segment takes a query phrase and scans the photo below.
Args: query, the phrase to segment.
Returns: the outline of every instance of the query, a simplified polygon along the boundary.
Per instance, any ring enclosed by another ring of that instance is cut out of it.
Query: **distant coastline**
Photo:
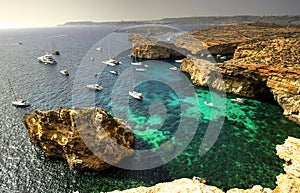
[[[178,26],[182,25],[197,26],[203,25],[207,26],[222,25],[238,24],[245,23],[252,23],[256,22],[267,23],[283,24],[300,25],[300,15],[293,15],[271,16],[268,15],[262,16],[240,15],[242,16],[216,16],[196,17],[192,17],[170,18],[165,18],[158,20],[133,21],[123,21],[103,22],[85,21],[67,22],[63,24],[57,25],[67,27],[78,26],[90,26],[113,25],[135,25],[150,24],[173,25]]]

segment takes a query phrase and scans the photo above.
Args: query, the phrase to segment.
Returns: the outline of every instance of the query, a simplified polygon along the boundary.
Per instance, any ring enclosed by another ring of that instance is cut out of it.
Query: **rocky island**
[[[243,24],[195,30],[187,33],[177,38],[172,45],[168,45],[157,42],[157,46],[152,45],[154,41],[150,41],[142,36],[142,40],[133,39],[133,47],[131,52],[134,56],[151,59],[165,58],[173,56],[178,52],[188,56],[181,64],[181,70],[189,74],[191,78],[192,83],[197,86],[209,86],[214,89],[219,90],[225,89],[226,93],[231,93],[245,97],[258,98],[271,102],[273,101],[279,104],[284,111],[283,114],[289,119],[300,124],[300,83],[299,79],[300,75],[300,26],[294,25],[284,25],[253,23],[248,24]],[[216,63],[202,59],[195,56],[203,54],[224,55],[233,55],[233,59],[227,61],[222,63]],[[217,73],[223,76],[218,79],[215,79]],[[140,45],[136,46],[136,42],[142,42],[143,46]],[[147,46],[147,42],[151,42],[151,46]],[[168,49],[161,49],[166,45]],[[152,54],[158,51],[159,49],[159,54]],[[224,80],[224,84],[219,83]]]
[[[48,157],[52,158],[65,160],[72,169],[81,170],[87,170],[100,171],[112,166],[108,163],[116,164],[126,157],[131,155],[135,152],[132,148],[134,141],[134,136],[132,131],[128,124],[124,121],[113,117],[103,109],[97,108],[77,109],[79,108],[60,108],[55,110],[45,111],[36,110],[31,114],[24,115],[23,122],[28,131],[31,142],[41,148]]]

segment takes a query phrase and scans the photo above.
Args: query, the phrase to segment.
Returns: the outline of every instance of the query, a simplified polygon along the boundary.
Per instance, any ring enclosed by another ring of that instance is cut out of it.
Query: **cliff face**
[[[143,34],[132,34],[130,37],[131,42],[132,40],[132,45],[131,56],[139,58],[150,59],[164,59],[174,57],[182,57],[182,54],[178,52],[177,47],[172,43],[160,41]]]
[[[276,145],[277,154],[280,158],[285,160],[284,169],[286,173],[278,175],[276,180],[277,187],[273,190],[257,185],[254,186],[250,189],[245,190],[236,188],[230,189],[226,193],[299,193],[300,181],[300,139],[289,137],[288,138],[283,145]],[[172,193],[176,192],[193,193],[204,193],[208,192],[213,193],[224,193],[223,191],[218,188],[214,186],[206,185],[204,180],[195,176],[193,179],[184,178],[165,183],[160,183],[154,186],[150,187],[145,187],[133,188],[128,190],[120,191],[117,190],[110,193]]]
[[[203,60],[192,58],[188,58],[184,60],[181,66],[181,70],[190,74],[192,81],[195,85],[205,86],[209,85],[217,90],[221,90],[219,82],[215,80],[213,81],[210,79],[218,72],[222,75],[225,85],[226,92],[236,94],[241,96],[257,98],[262,98],[270,95],[283,108],[285,116],[296,123],[300,124],[300,66],[300,38],[287,38],[281,37],[278,38],[267,40],[254,41],[239,45],[234,54],[234,58],[224,63],[214,64]]]
[[[46,111],[37,110],[31,114],[25,114],[22,120],[28,131],[31,142],[35,144],[43,150],[48,157],[66,160],[71,168],[79,170],[94,170],[98,171],[109,168],[111,166],[103,160],[110,160],[110,163],[117,163],[124,158],[133,154],[134,152],[132,148],[131,148],[134,142],[134,136],[130,127],[122,120],[114,118],[104,110],[98,108],[78,109],[61,108],[56,110]]]

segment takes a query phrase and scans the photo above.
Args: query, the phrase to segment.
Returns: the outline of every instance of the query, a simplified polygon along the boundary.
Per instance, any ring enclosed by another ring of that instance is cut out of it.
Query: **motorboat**
[[[176,63],[182,63],[183,59],[179,60],[175,60]]]
[[[136,72],[137,71],[143,72],[147,70],[148,69],[142,68],[136,68]]]
[[[97,84],[89,84],[91,85],[87,85],[87,89],[88,88],[91,90],[99,91],[103,89],[104,88]]]
[[[234,101],[239,102],[241,103],[245,103],[243,102],[246,101],[240,98],[235,98],[230,100]]]
[[[131,62],[132,65],[136,65],[137,66],[142,65],[142,62]]]
[[[177,71],[179,69],[175,66],[168,68],[171,70]]]
[[[53,49],[51,53],[51,54],[56,55],[60,55],[60,54],[59,50]]]
[[[141,93],[134,91],[129,91],[129,95],[136,99],[141,100],[143,97]]]
[[[65,69],[61,70],[60,69],[60,73],[66,76],[69,76],[69,74],[67,70]]]
[[[211,106],[212,108],[213,104],[213,103],[205,101],[204,104],[208,106]]]
[[[57,64],[57,63],[54,59],[51,54],[47,54],[42,56],[41,56],[37,58],[39,62],[47,64]]]
[[[120,62],[114,59],[108,59],[108,60],[101,62],[104,64],[111,65],[109,66],[114,66],[120,64]]]
[[[18,99],[14,101],[12,101],[12,104],[17,107],[26,107],[30,106],[30,103],[27,101],[22,99]]]
[[[118,75],[118,72],[116,71],[110,71],[111,74]]]

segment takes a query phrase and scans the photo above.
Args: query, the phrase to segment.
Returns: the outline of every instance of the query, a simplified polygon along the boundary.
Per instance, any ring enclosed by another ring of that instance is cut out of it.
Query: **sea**
[[[233,101],[238,96],[217,92],[212,89],[192,86],[188,75],[169,68],[181,66],[173,60],[140,60],[130,57],[130,42],[127,34],[117,32],[125,26],[95,26],[93,27],[62,27],[27,29],[12,29],[0,30],[0,97],[0,192],[7,192],[98,192],[126,189],[141,186],[151,186],[157,183],[171,181],[175,179],[199,177],[205,179],[207,184],[216,186],[225,191],[231,188],[250,188],[254,185],[259,184],[265,187],[274,188],[277,174],[283,173],[283,161],[276,154],[276,144],[283,144],[287,136],[300,137],[300,126],[282,116],[283,110],[273,101],[268,101],[243,98],[244,103]],[[62,161],[47,158],[41,150],[30,142],[27,130],[22,123],[23,114],[30,113],[37,109],[49,110],[61,107],[95,107],[103,108],[113,115],[126,120],[132,128],[135,135],[134,148],[137,152],[128,164],[115,165],[111,168],[102,172],[80,171],[72,170]],[[38,62],[36,58],[52,51],[53,46],[62,54],[54,56],[58,64],[51,65]],[[16,97],[30,101],[31,106],[24,108],[17,108],[10,103]],[[123,64],[114,66],[104,65],[102,61],[112,56]],[[128,92],[133,90],[143,93],[143,100],[137,100],[129,96]],[[95,92],[88,89],[85,85],[98,83],[104,90]],[[63,69],[67,69],[70,75],[66,77],[58,72]],[[130,63],[140,61],[143,65],[135,66]],[[110,74],[111,70],[118,71],[119,75]],[[160,37],[168,38],[171,34]],[[136,71],[137,67],[144,70]],[[181,28],[189,31],[188,27]],[[100,46],[102,51],[97,50]]]

